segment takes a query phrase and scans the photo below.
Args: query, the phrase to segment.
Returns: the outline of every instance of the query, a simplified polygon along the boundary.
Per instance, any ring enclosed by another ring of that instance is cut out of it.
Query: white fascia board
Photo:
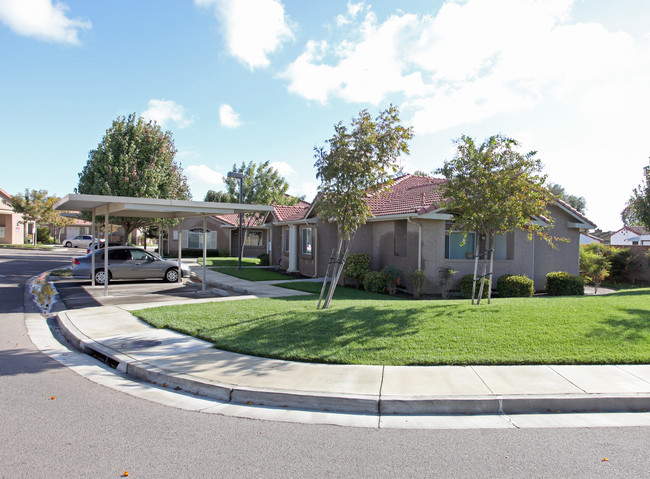
[[[574,222],[568,221],[567,223],[567,227],[571,229],[589,230],[589,229],[593,228],[593,225],[583,222]]]
[[[436,211],[431,211],[417,217],[419,219],[443,220],[447,221],[448,220],[453,220],[454,216],[452,214],[448,213],[444,213],[440,212],[443,210],[434,210]]]
[[[410,213],[412,214],[403,214],[389,215],[385,215],[377,217],[372,217],[367,221],[369,222],[392,221],[394,220],[407,219],[417,215]]]
[[[310,219],[291,220],[279,222],[275,222],[272,224],[278,226],[291,225],[312,224],[317,224],[318,220],[317,218],[308,218]]]

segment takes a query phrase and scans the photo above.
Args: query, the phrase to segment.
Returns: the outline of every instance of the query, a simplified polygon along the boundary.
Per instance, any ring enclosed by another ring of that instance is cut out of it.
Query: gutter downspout
[[[422,270],[422,223],[416,223],[412,221],[411,217],[407,217],[407,222],[417,226],[418,228],[418,270]],[[408,234],[407,237],[408,239]]]

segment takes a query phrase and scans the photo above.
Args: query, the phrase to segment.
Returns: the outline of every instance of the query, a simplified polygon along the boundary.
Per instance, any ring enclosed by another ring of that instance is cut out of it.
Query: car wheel
[[[177,282],[178,280],[178,270],[175,268],[171,268],[166,271],[164,279],[168,282]]]
[[[105,274],[104,269],[99,269],[95,271],[95,275],[94,276],[96,285],[97,284],[104,285],[106,279],[106,275]],[[108,274],[108,280],[110,283],[111,276],[110,271]]]
[[[72,243],[69,241],[67,242],[66,242],[64,246],[68,248],[72,247]]]

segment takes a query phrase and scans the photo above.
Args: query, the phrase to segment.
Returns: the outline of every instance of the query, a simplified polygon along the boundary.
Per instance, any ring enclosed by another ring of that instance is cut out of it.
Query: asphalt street
[[[157,478],[202,477],[482,477],[610,477],[633,478],[650,477],[650,427],[543,429],[416,430],[352,428],[262,421],[198,413],[154,403],[93,383],[41,353],[30,340],[25,326],[24,283],[43,271],[68,265],[72,256],[80,251],[42,252],[0,249],[0,425],[0,478],[116,478],[128,471],[130,477]],[[89,297],[77,281],[65,281],[72,307],[101,299]],[[160,283],[161,295],[177,295],[182,292]],[[124,294],[142,287],[135,285],[124,285]]]

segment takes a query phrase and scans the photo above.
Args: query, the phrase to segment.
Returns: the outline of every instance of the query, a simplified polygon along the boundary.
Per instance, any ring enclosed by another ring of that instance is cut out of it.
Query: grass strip
[[[362,299],[336,299],[328,310],[316,310],[316,296],[304,296],[247,300],[154,308],[133,312],[139,317],[157,327],[166,327],[213,342],[220,349],[266,357],[300,361],[332,363],[399,365],[450,365],[585,364],[650,364],[650,289],[646,288],[599,296],[514,298],[494,299],[490,305],[472,306],[469,300],[433,301],[394,300],[385,296]]]
[[[287,275],[270,270],[259,268],[247,268],[239,270],[233,267],[219,267],[217,268],[210,268],[214,271],[249,281],[272,281],[294,279],[294,276]]]

